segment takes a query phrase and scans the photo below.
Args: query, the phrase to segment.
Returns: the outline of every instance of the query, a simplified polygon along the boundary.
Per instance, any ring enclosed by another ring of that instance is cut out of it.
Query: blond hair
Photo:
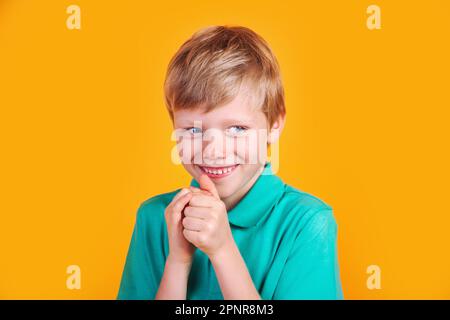
[[[255,108],[259,106],[266,116],[270,127],[279,116],[286,114],[283,87],[278,63],[269,46],[263,38],[248,28],[240,26],[211,26],[202,29],[193,34],[178,50],[169,63],[164,86],[165,104],[173,121],[173,111],[182,109],[203,107],[206,112],[230,102],[239,92],[243,85],[248,88]]]

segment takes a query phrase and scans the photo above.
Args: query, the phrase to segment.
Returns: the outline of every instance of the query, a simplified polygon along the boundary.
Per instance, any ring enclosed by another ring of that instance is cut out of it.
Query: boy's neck
[[[233,194],[226,198],[222,198],[221,200],[223,201],[226,206],[227,212],[228,212],[233,209],[251,188],[254,184],[263,171],[264,169],[264,164],[249,181],[240,189]]]

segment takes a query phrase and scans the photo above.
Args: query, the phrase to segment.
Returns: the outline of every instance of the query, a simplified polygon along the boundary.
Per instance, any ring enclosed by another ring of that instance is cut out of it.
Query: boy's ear
[[[275,143],[279,138],[284,127],[286,118],[285,114],[282,115],[281,114],[273,124],[272,127],[269,132],[268,139],[268,143],[271,144]]]

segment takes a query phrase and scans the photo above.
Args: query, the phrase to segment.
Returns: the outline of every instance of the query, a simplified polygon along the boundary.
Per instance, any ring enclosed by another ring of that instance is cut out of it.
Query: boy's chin
[[[235,189],[230,186],[224,186],[226,185],[218,186],[216,184],[216,188],[218,192],[220,198],[223,199],[227,198],[234,194],[236,191]]]

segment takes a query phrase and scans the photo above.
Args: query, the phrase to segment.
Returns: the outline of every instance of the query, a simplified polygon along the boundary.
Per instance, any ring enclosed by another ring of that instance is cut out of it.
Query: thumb
[[[202,173],[199,179],[199,184],[201,189],[208,191],[213,194],[214,197],[218,199],[220,199],[219,195],[214,183],[206,174]]]

